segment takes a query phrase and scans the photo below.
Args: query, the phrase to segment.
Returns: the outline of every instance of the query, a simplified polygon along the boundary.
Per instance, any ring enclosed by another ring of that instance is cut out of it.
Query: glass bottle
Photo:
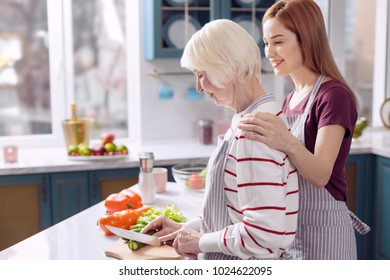
[[[140,194],[142,198],[142,202],[145,204],[151,204],[155,203],[156,199],[155,195],[156,193],[156,187],[152,171],[153,171],[154,158],[154,154],[149,152],[139,153],[140,164],[139,185],[140,190]]]

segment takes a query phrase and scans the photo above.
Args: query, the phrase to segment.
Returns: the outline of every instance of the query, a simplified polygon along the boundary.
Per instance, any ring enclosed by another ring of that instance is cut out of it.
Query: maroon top
[[[330,80],[321,85],[314,100],[305,123],[305,147],[314,154],[314,150],[318,129],[327,125],[339,124],[346,129],[339,153],[335,162],[332,174],[329,181],[325,187],[337,201],[346,201],[348,187],[345,178],[345,166],[349,153],[354,129],[357,119],[357,111],[351,95],[347,87],[337,80]],[[286,98],[283,104],[283,111],[288,116],[302,114],[308,101],[310,94],[307,95],[295,108],[291,110],[288,105],[292,95],[291,92]]]

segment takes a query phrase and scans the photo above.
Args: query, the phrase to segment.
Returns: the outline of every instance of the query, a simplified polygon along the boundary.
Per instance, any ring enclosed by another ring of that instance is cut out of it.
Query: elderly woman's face
[[[230,85],[224,88],[219,88],[213,85],[207,76],[205,72],[195,70],[194,72],[196,79],[196,88],[198,92],[207,94],[216,104],[218,106],[222,106],[226,107],[233,108],[233,87],[234,86]]]

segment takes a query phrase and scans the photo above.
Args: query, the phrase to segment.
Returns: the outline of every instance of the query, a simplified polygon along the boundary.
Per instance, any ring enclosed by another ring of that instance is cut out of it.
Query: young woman
[[[289,75],[296,87],[286,98],[283,105],[283,111],[287,117],[291,131],[286,126],[281,119],[271,114],[261,112],[244,117],[239,127],[244,130],[243,137],[259,141],[273,148],[285,152],[298,170],[299,176],[300,202],[297,236],[291,247],[284,253],[283,258],[304,259],[357,259],[354,227],[362,233],[366,233],[370,229],[346,208],[347,184],[344,178],[345,166],[349,152],[357,116],[357,102],[354,93],[340,73],[336,65],[329,46],[323,17],[317,4],[311,0],[288,0],[276,2],[263,16],[263,35],[266,56],[274,68],[274,74],[281,76]]]

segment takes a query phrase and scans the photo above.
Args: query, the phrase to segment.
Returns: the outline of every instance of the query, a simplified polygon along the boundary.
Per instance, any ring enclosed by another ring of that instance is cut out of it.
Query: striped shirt
[[[272,95],[268,95],[257,99],[244,112],[236,114],[233,118],[231,126],[225,135],[225,140],[232,139],[224,171],[224,190],[227,210],[232,224],[218,232],[206,233],[201,237],[200,246],[202,252],[216,251],[216,247],[221,252],[227,255],[233,255],[243,259],[253,258],[268,259],[278,258],[281,254],[293,241],[296,233],[297,225],[298,201],[298,186],[297,171],[284,153],[273,149],[262,143],[244,138],[241,134],[241,130],[237,127],[243,115],[252,112],[270,112],[281,117],[287,123]]]

